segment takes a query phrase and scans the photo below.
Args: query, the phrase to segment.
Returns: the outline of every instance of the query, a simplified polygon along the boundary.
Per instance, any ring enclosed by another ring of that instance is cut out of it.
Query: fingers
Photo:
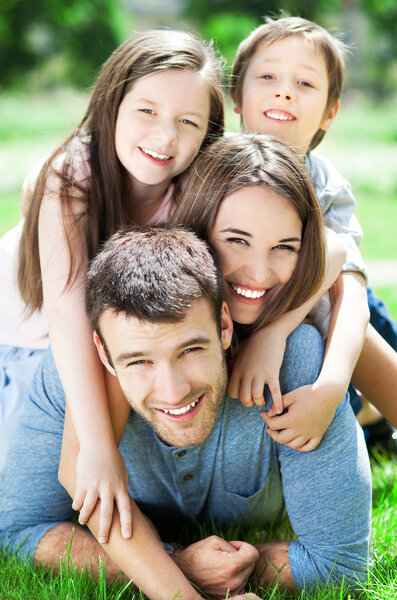
[[[125,540],[131,538],[132,532],[132,517],[131,504],[129,496],[126,489],[116,495],[115,500],[120,515],[121,531],[122,536]]]
[[[86,491],[84,488],[78,487],[76,489],[72,505],[72,509],[79,512],[84,502]]]
[[[114,504],[114,495],[109,492],[101,494],[100,515],[98,535],[98,541],[101,543],[107,543],[109,538],[109,534],[112,521]]]
[[[282,413],[284,409],[284,405],[283,401],[278,377],[272,378],[271,377],[267,382],[268,387],[272,397],[273,402],[271,407],[269,411],[270,416],[274,416]]]
[[[83,503],[80,509],[79,520],[79,524],[85,525],[88,521],[96,505],[98,498],[98,494],[96,489],[93,489],[86,492]]]

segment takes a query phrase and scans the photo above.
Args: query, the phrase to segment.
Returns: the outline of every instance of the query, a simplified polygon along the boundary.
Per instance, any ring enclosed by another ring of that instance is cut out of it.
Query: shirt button
[[[176,454],[180,457],[183,457],[185,455],[187,451],[186,450],[182,450]]]
[[[193,477],[193,475],[191,474],[186,474],[183,478],[184,481],[188,481],[192,479]]]

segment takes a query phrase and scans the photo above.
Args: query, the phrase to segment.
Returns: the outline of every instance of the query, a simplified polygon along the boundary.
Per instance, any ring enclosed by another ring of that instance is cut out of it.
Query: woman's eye
[[[198,125],[194,122],[188,119],[181,119],[181,121],[184,125],[185,124],[192,126],[196,128],[198,128]]]
[[[299,250],[294,246],[286,244],[279,244],[275,246],[274,249],[286,250],[292,252],[296,252]]]
[[[247,245],[248,247],[248,243],[245,239],[236,237],[228,237],[230,238],[226,238],[226,241],[230,243],[241,245]]]

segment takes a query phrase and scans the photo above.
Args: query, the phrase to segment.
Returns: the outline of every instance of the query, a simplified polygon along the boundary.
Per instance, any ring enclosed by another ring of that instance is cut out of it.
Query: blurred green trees
[[[78,85],[85,85],[92,82],[98,68],[121,41],[121,10],[119,4],[112,0],[35,0],[1,0],[0,21],[0,80],[3,87],[11,84],[32,68],[46,64],[53,56],[62,57],[61,64],[57,64],[57,73],[62,72],[65,80]]]

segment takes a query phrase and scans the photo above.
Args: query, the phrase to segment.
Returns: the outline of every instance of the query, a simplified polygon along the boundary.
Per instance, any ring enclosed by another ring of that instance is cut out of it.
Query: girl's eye
[[[145,108],[141,108],[143,109],[139,109],[139,112],[142,112],[146,114],[154,114],[154,111],[151,109]]]
[[[261,75],[261,78],[266,80],[270,80],[274,78],[272,75],[268,74],[265,74]]]
[[[198,125],[192,121],[188,119],[181,119],[181,123],[186,124],[192,126],[196,128],[198,128]]]

